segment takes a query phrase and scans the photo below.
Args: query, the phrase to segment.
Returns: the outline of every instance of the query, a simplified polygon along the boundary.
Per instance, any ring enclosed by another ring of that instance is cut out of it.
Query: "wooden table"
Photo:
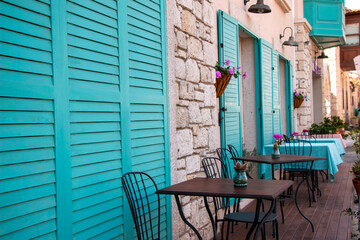
[[[279,164],[283,164],[301,162],[311,162],[310,167],[307,172],[306,176],[299,184],[296,189],[294,197],[293,197],[295,201],[296,206],[299,212],[310,224],[312,228],[313,233],[314,232],[314,228],[312,223],[311,220],[306,217],[301,211],[298,205],[297,198],[297,196],[299,188],[304,181],[308,181],[308,179],[311,173],[314,161],[319,160],[326,160],[326,158],[313,156],[294,155],[282,154],[281,153],[280,158],[274,158],[273,159],[271,155],[266,155],[248,156],[231,158],[236,161],[236,160],[252,162],[268,164],[270,164],[272,168],[272,178],[275,179],[274,174],[274,165]],[[316,201],[316,197],[313,191],[313,197]]]
[[[273,210],[275,205],[275,200],[280,194],[293,185],[293,181],[285,180],[259,180],[249,179],[247,187],[235,187],[232,179],[212,178],[196,178],[184,182],[167,187],[158,191],[159,194],[163,194],[174,195],[181,218],[195,233],[200,240],[202,238],[196,228],[185,218],[179,198],[179,195],[196,196],[203,196],[206,209],[208,213],[213,229],[214,239],[217,239],[217,227],[216,225],[208,204],[207,197],[218,197],[241,198],[252,198],[257,200],[255,218],[254,222],[248,232],[246,239],[250,239],[250,238],[257,224],[258,225],[253,238],[256,239],[259,230],[267,218]],[[271,207],[263,219],[259,222],[260,207],[262,198],[263,199],[271,201]]]

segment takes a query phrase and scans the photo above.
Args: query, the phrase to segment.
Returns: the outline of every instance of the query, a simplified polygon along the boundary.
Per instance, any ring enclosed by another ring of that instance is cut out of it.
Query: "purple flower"
[[[294,93],[295,92],[298,90],[294,89]]]
[[[221,73],[218,71],[216,71],[216,78],[220,78],[221,77]]]
[[[226,60],[226,65],[229,65],[230,64],[230,60]]]
[[[225,69],[225,67],[223,66],[220,67],[223,69]]]
[[[244,80],[245,79],[247,78],[247,72],[244,72],[242,76],[243,76]]]
[[[233,67],[233,70],[236,71],[236,67]]]
[[[305,100],[305,97],[303,97],[303,100]]]
[[[295,93],[295,96],[298,97],[299,95],[299,93]]]
[[[300,134],[297,132],[293,132],[292,135],[294,136],[298,136]]]
[[[273,138],[278,139],[282,139],[282,138],[281,134],[275,134],[274,133]]]
[[[239,71],[241,68],[241,66],[238,66]]]
[[[303,129],[303,132],[309,132],[309,130],[307,129]]]
[[[233,69],[229,69],[229,72],[232,76],[234,73]]]

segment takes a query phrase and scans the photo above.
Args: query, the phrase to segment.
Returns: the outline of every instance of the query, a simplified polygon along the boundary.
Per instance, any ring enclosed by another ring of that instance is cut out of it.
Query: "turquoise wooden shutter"
[[[121,80],[119,76],[119,34],[125,34],[118,30],[118,7],[116,2],[108,1],[101,5],[94,2],[84,1],[76,3],[68,1],[66,6],[67,12],[67,27],[68,31],[67,40],[69,82],[70,90],[70,125],[71,145],[72,189],[73,239],[88,239],[94,237],[106,239],[116,237],[122,238],[124,231],[123,226],[124,222],[123,207],[124,199],[120,179],[122,171],[121,117],[120,88]]]
[[[228,143],[234,145],[240,154],[242,154],[241,112],[240,99],[240,91],[241,83],[240,85],[241,78],[235,78],[233,77],[220,100],[220,109],[221,113],[220,117],[223,118],[221,125],[222,147],[227,148]],[[239,66],[238,27],[238,22],[227,14],[221,11],[219,14],[219,36],[219,62],[224,65],[226,60],[230,60],[230,66]]]
[[[0,18],[0,124],[0,239],[34,239],[40,236],[45,239],[52,239],[56,238],[57,227],[56,223],[57,213],[56,209],[55,140],[54,74],[53,67],[51,12],[49,1],[38,2],[20,1],[1,1],[0,6],[1,11]]]
[[[153,177],[159,188],[162,188],[170,184],[170,177],[168,143],[168,130],[167,85],[166,60],[165,15],[164,1],[160,0],[148,1],[145,5],[139,1],[128,1],[127,9],[128,15],[128,42],[129,86],[129,92],[130,96],[129,100],[130,138],[131,147],[129,157],[131,160],[131,167],[133,171],[145,171]],[[170,198],[166,198],[165,195],[161,196],[161,225],[160,230],[162,239],[171,238],[171,217]],[[168,200],[166,209],[166,199]]]
[[[267,144],[271,144],[273,141],[272,135],[273,133],[273,84],[272,78],[273,76],[272,65],[272,46],[267,42],[260,38],[259,44],[260,42],[260,77],[261,99],[261,124],[262,146]]]
[[[288,59],[286,62],[286,81],[287,101],[287,119],[288,128],[287,126],[288,131],[287,134],[290,135],[290,133],[294,132],[295,131],[294,126],[294,110],[293,101],[294,103],[293,96],[293,83],[292,66],[290,61]]]
[[[165,8],[163,0],[149,2],[146,6],[136,1],[104,1],[100,3],[91,1],[50,1],[39,1],[1,1],[0,6],[0,52],[0,198],[0,239],[33,239],[37,238],[54,239],[114,239],[133,238],[134,234],[130,212],[124,205],[127,200],[123,197],[120,179],[123,172],[135,170],[148,172],[162,188],[170,183],[166,73]],[[162,239],[171,237],[171,223],[170,198],[162,197]]]
[[[272,89],[273,91],[273,134],[281,134],[281,121],[280,100],[280,89],[279,68],[279,53],[275,51],[273,51],[272,58],[272,67],[273,75],[272,73],[273,81],[272,79],[273,85]]]

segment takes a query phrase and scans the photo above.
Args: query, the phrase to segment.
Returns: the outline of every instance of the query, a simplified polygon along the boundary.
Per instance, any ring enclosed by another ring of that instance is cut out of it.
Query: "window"
[[[345,32],[346,36],[346,45],[359,45],[359,23],[354,23],[352,24],[346,24]]]

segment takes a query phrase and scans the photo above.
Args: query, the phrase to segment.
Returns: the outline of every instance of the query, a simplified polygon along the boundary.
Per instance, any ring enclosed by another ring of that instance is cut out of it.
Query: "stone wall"
[[[170,119],[171,153],[171,174],[172,184],[196,177],[205,177],[201,164],[201,159],[206,156],[215,156],[215,149],[220,146],[220,137],[218,123],[217,99],[214,85],[215,81],[215,73],[213,69],[218,57],[216,42],[217,32],[215,18],[216,13],[211,4],[212,1],[204,0],[200,1],[188,0],[179,0],[173,1],[167,0],[168,63]],[[181,197],[181,203],[183,207],[185,216],[200,232],[204,239],[210,239],[212,235],[212,230],[208,220],[208,216],[204,205],[203,198],[191,197]],[[196,239],[194,234],[181,220],[177,209],[173,207],[172,219],[173,227],[173,239]],[[173,206],[177,206],[173,200]]]
[[[310,100],[303,102],[300,108],[294,109],[295,119],[295,130],[300,132],[304,129],[308,129],[311,125],[313,121],[312,110],[312,101],[311,97],[312,91],[312,81],[314,53],[313,48],[314,44],[309,37],[309,33],[311,29],[310,26],[305,19],[300,19],[302,20],[295,21],[295,40],[300,45],[296,48],[295,55],[296,62],[295,71],[295,82],[294,89],[295,89],[308,95]]]

